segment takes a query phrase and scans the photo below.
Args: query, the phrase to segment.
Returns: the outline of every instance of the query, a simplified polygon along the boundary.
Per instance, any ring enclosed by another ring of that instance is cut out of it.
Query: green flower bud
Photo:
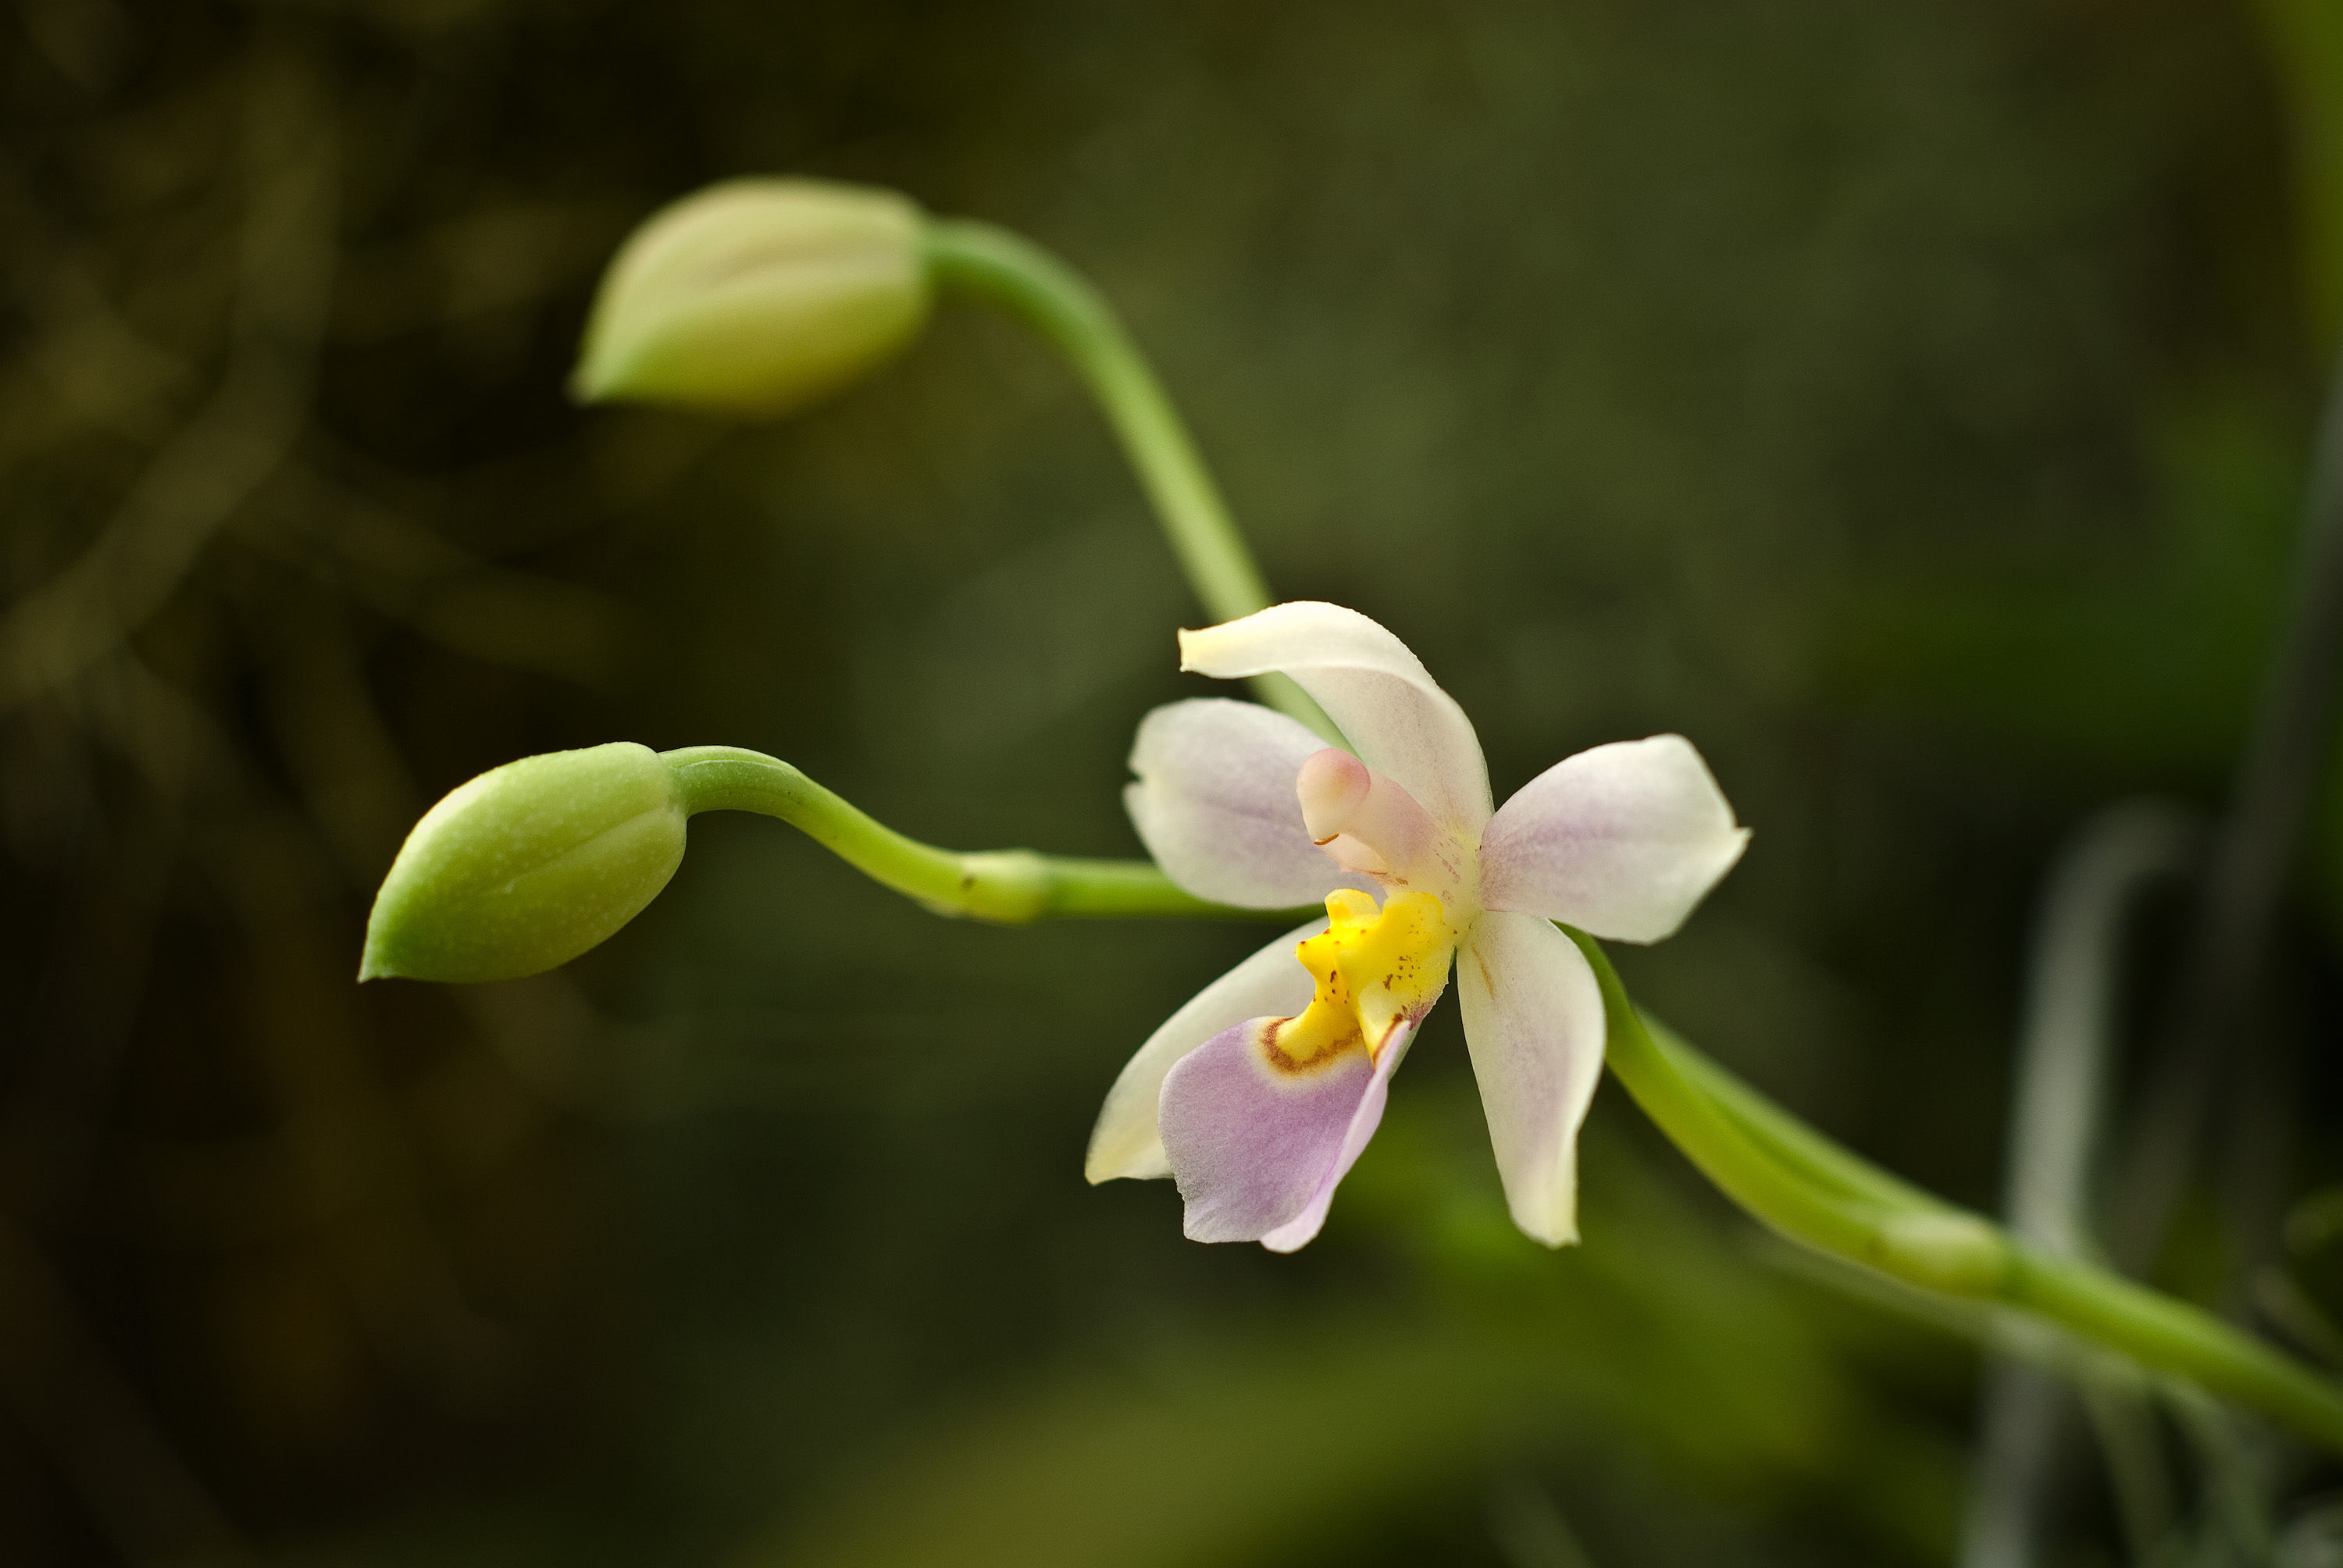
[[[868,374],[910,341],[925,324],[930,292],[921,249],[922,216],[909,199],[890,192],[810,179],[758,178],[724,182],[671,205],[645,222],[623,246],[606,273],[588,326],[572,390],[581,400],[637,399],[753,417],[795,411]]]
[[[666,885],[685,854],[687,816],[670,769],[656,752],[635,743],[615,743],[518,759],[475,778],[437,802],[413,829],[376,896],[358,979],[391,976],[443,981],[478,981],[524,977],[554,968],[599,944],[640,911]]]

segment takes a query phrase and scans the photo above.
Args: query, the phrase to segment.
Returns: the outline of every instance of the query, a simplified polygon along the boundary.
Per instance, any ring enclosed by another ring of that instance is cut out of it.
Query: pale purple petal
[[[1337,886],[1372,886],[1345,871],[1310,840],[1297,795],[1296,779],[1302,762],[1325,745],[1321,738],[1296,720],[1254,703],[1201,698],[1158,708],[1141,720],[1129,763],[1138,780],[1126,788],[1125,804],[1147,850],[1174,883],[1197,896],[1249,908],[1281,909],[1316,903]]]
[[[1748,839],[1696,749],[1680,735],[1603,745],[1568,758],[1532,780],[1496,812],[1481,838],[1482,900],[1484,908],[1543,916],[1608,939],[1650,943],[1672,934],[1742,854]]]
[[[1389,1079],[1403,1051],[1386,1049],[1379,1064],[1360,1043],[1299,1068],[1284,1061],[1267,1040],[1283,1018],[1255,1019],[1224,1030],[1180,1060],[1163,1081],[1160,1113],[1163,1142],[1186,1205],[1184,1230],[1190,1239],[1203,1241],[1264,1241],[1290,1251],[1315,1236],[1336,1185],[1380,1122]]]
[[[1369,768],[1398,782],[1437,819],[1471,834],[1490,818],[1491,801],[1484,759],[1471,723],[1457,704],[1434,683],[1419,659],[1393,633],[1357,611],[1329,604],[1305,601],[1278,605],[1222,626],[1180,633],[1182,668],[1230,679],[1277,670],[1288,674],[1320,703]]]
[[[1483,912],[1457,957],[1457,988],[1467,1040],[1511,1215],[1523,1232],[1553,1247],[1577,1240],[1575,1141],[1600,1076],[1604,1052],[1604,1014],[1599,986],[1587,960],[1570,939],[1546,920],[1529,915]]]
[[[1389,1081],[1412,1041],[1415,1025],[1403,1022],[1390,1037],[1377,1059],[1375,1072],[1352,1119],[1334,1163],[1323,1178],[1311,1201],[1298,1216],[1260,1238],[1266,1248],[1278,1252],[1292,1252],[1314,1239],[1322,1226],[1335,1191],[1377,1130],[1385,1108]]]
[[[1093,1184],[1116,1178],[1151,1179],[1172,1174],[1158,1131],[1158,1106],[1164,1076],[1180,1059],[1231,1026],[1256,1017],[1299,1015],[1312,998],[1315,982],[1295,955],[1298,942],[1328,928],[1322,916],[1280,936],[1215,980],[1168,1019],[1128,1061],[1110,1091],[1091,1136],[1085,1164],[1085,1178]]]

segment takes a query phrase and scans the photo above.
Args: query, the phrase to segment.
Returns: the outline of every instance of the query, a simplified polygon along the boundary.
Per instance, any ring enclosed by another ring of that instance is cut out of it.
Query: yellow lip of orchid
[[[1272,1023],[1265,1043],[1272,1064],[1284,1072],[1309,1072],[1340,1051],[1362,1047],[1373,1060],[1380,1057],[1402,1025],[1422,1018],[1443,992],[1458,934],[1447,922],[1441,900],[1429,892],[1396,892],[1379,909],[1371,895],[1344,888],[1327,897],[1328,929],[1296,944],[1296,957],[1316,983],[1313,999],[1299,1016]]]

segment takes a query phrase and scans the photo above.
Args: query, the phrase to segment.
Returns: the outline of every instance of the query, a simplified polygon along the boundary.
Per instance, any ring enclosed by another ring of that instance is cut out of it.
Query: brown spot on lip
[[[1297,1020],[1284,1019],[1271,1023],[1263,1033],[1262,1043],[1263,1054],[1273,1070],[1285,1076],[1300,1078],[1312,1076],[1335,1065],[1355,1047],[1365,1050],[1364,1038],[1355,1030],[1327,1049],[1305,1061],[1295,1059],[1278,1045],[1278,1038],[1283,1030]]]

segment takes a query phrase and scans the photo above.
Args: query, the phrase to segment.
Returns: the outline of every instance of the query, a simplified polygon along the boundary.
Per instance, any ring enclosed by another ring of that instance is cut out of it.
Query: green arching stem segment
[[[1041,335],[1061,352],[1097,398],[1151,500],[1181,567],[1209,615],[1218,621],[1240,618],[1272,604],[1266,584],[1177,410],[1109,303],[1077,273],[1045,249],[1007,230],[970,220],[930,220],[923,233],[928,274],[936,286],[998,307]],[[1312,700],[1285,675],[1255,677],[1251,685],[1260,700],[1306,723],[1332,742],[1342,739]]]
[[[1098,399],[1162,518],[1170,541],[1206,610],[1219,619],[1234,619],[1270,604],[1267,587],[1179,415],[1109,303],[1071,267],[1039,246],[1008,230],[973,220],[935,220],[927,225],[923,240],[930,276],[936,284],[999,307],[1043,337],[1064,356]]]
[[[1915,1188],[1841,1148],[1775,1105],[1635,1009],[1598,943],[1565,927],[1597,971],[1607,1019],[1606,1064],[1637,1103],[1700,1170],[1735,1201],[1785,1237],[1922,1289],[2029,1312],[2161,1372],[2174,1374],[2272,1416],[2332,1452],[2343,1453],[2343,1387],[2199,1309],[2081,1260],[2054,1256],[2026,1246],[1994,1224]]]
[[[959,853],[921,843],[887,828],[784,761],[745,749],[706,745],[659,753],[674,777],[679,802],[688,814],[721,809],[753,812],[787,821],[875,880],[938,912],[1006,923],[1025,923],[1047,918],[1195,916],[1273,919],[1284,912],[1243,910],[1200,900],[1178,888],[1151,861],[1058,857],[1021,849]]]

